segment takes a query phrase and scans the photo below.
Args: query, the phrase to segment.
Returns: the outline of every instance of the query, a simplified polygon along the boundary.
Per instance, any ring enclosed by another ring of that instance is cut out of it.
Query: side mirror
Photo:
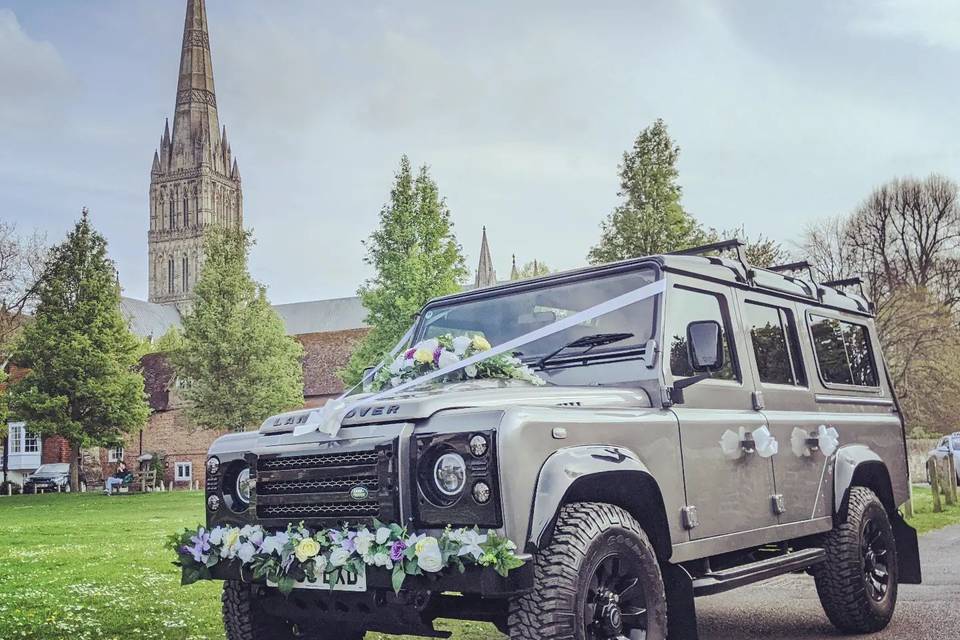
[[[693,370],[699,372],[713,372],[718,371],[724,366],[724,358],[721,326],[718,322],[711,320],[690,322],[687,327],[687,342],[689,362]]]

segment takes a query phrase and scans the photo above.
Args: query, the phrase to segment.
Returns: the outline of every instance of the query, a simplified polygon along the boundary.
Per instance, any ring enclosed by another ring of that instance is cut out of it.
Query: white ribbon
[[[818,439],[820,451],[828,458],[836,451],[839,445],[839,434],[836,428],[821,424],[818,428]]]
[[[740,426],[738,432],[727,429],[722,435],[719,443],[724,456],[730,460],[736,460],[742,457],[744,453],[742,445],[746,435],[746,429]]]
[[[809,445],[808,447],[807,441],[810,435],[806,430],[796,426],[791,433],[791,449],[795,456],[799,458],[804,457],[811,457],[811,452]]]
[[[347,403],[345,395],[329,402],[319,410],[312,411],[305,422],[294,429],[295,436],[315,431],[334,436],[338,433],[344,416],[363,405],[370,404],[396,395],[410,389],[445,376],[506,352],[511,352],[519,347],[533,342],[664,292],[666,286],[664,280],[660,280],[633,290],[540,328],[507,341],[492,348],[389,389],[351,403]]]
[[[765,425],[753,431],[753,435],[757,454],[762,458],[769,458],[777,454],[779,450],[779,446],[778,442]]]
[[[744,455],[743,443],[746,441],[747,429],[741,426],[736,433],[728,428],[722,435],[719,443],[723,454],[728,460],[738,460]],[[777,454],[779,449],[778,442],[766,426],[761,426],[751,433],[754,450],[761,458],[768,458]]]

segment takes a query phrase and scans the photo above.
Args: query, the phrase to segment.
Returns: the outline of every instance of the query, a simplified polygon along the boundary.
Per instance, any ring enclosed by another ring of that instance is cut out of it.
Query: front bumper
[[[505,577],[501,576],[492,569],[474,566],[468,567],[463,574],[456,571],[439,574],[426,574],[418,576],[407,576],[401,591],[434,593],[453,592],[478,595],[485,598],[505,597],[533,589],[534,579],[534,562],[531,556],[523,555],[524,565],[512,571]],[[244,582],[266,585],[265,580],[254,580],[249,569],[242,569],[240,563],[235,561],[216,565],[211,570],[211,578],[217,580],[240,580]],[[392,592],[391,573],[384,568],[367,567],[367,592]],[[302,589],[297,592],[325,595],[345,593],[321,589]]]

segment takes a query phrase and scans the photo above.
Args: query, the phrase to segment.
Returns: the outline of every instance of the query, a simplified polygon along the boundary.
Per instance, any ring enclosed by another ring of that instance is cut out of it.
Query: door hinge
[[[763,397],[762,391],[753,391],[752,396],[753,408],[758,411],[763,409],[765,407]]]
[[[775,494],[771,496],[771,501],[773,510],[776,515],[783,515],[786,511],[784,497],[782,494]]]
[[[694,529],[700,525],[698,514],[696,506],[688,505],[681,508],[682,522],[683,527],[688,530]]]

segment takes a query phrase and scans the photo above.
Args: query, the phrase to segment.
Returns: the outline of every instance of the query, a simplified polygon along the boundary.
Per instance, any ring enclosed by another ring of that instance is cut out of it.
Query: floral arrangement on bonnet
[[[391,362],[379,368],[370,382],[370,391],[380,391],[394,387],[423,375],[458,363],[463,360],[491,349],[489,341],[481,335],[453,337],[450,333],[422,341],[402,352]],[[499,354],[449,374],[448,381],[458,381],[488,378],[520,380],[536,385],[544,385],[545,381],[513,355]]]
[[[182,568],[182,585],[211,578],[211,569],[219,564],[241,563],[242,571],[249,570],[254,579],[265,579],[287,595],[298,583],[323,581],[331,584],[341,570],[356,574],[370,566],[392,572],[392,587],[399,592],[407,575],[439,574],[444,571],[457,570],[464,572],[467,566],[491,567],[503,576],[525,564],[516,554],[516,544],[492,531],[482,535],[477,528],[455,530],[448,526],[439,537],[408,533],[407,529],[396,524],[387,525],[374,521],[373,530],[363,527],[310,531],[301,524],[288,526],[286,531],[270,532],[257,525],[226,527],[187,529],[170,537],[169,544],[177,555],[176,565]]]

